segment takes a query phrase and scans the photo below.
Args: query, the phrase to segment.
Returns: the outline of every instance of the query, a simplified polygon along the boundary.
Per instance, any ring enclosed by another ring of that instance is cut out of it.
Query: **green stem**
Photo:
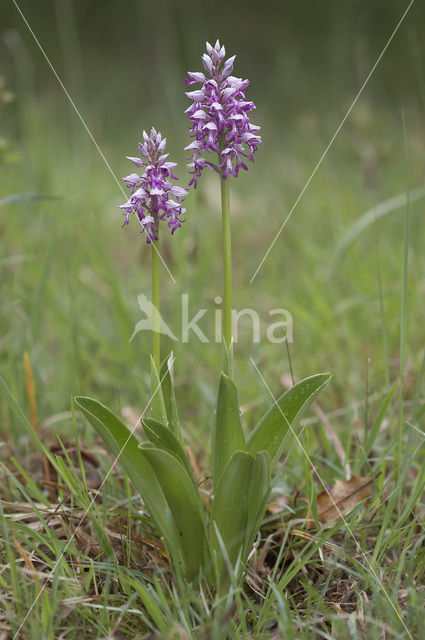
[[[232,269],[231,246],[231,229],[230,206],[230,180],[221,178],[221,194],[222,216],[223,264],[223,307],[222,326],[225,343],[227,348],[230,348],[232,337]]]
[[[155,225],[158,230],[158,241],[152,241],[152,301],[154,309],[152,333],[152,354],[153,360],[159,374],[160,364],[160,299],[159,276],[159,235],[158,214],[154,214]]]

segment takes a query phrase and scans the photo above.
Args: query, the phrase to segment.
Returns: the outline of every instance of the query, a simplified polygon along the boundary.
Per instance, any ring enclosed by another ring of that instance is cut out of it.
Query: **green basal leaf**
[[[251,474],[248,492],[248,505],[247,522],[244,553],[243,558],[244,562],[250,552],[256,535],[259,528],[260,528],[270,491],[270,461],[267,452],[264,451],[257,454],[254,458],[251,465]]]
[[[276,464],[282,453],[285,438],[290,428],[294,429],[297,425],[303,414],[324,386],[329,382],[332,374],[326,373],[312,376],[300,381],[280,397],[263,417],[248,438],[247,443],[247,451],[253,455],[263,450],[269,453],[271,469]]]
[[[215,560],[218,582],[228,583],[227,568],[223,556],[219,539],[217,535],[216,527],[220,535],[228,555],[231,564],[234,568],[245,542],[247,518],[247,504],[251,462],[252,458],[244,452],[240,451],[234,454],[224,472],[215,494],[211,514],[211,521],[210,536],[212,553],[216,556]]]
[[[245,440],[240,417],[237,389],[232,380],[222,372],[220,379],[218,393],[216,416],[212,442],[213,458],[213,473],[214,487],[217,487],[223,472],[233,454],[237,451],[243,451],[245,448]]]
[[[151,354],[150,358],[151,366],[151,391],[152,395],[151,402],[151,417],[163,424],[167,424],[168,420],[165,405],[162,389],[162,384],[160,376]]]
[[[173,432],[169,428],[155,420],[150,418],[145,418],[141,421],[146,435],[149,440],[156,448],[166,450],[172,453],[184,466],[195,485],[196,484],[190,464],[184,448]]]
[[[142,445],[139,450],[151,466],[155,473],[167,501],[177,529],[183,552],[185,575],[190,581],[199,577],[201,569],[209,566],[209,560],[208,543],[201,499],[198,491],[188,473],[180,461],[169,452],[159,449]]]
[[[169,428],[183,445],[183,441],[179,424],[178,415],[173,382],[173,365],[174,357],[172,351],[169,357],[162,362],[160,368],[160,377],[165,410],[167,417],[167,423]]]
[[[158,532],[164,539],[168,551],[177,569],[183,561],[181,542],[166,498],[155,472],[147,459],[146,454],[139,449],[139,441],[127,428],[106,406],[95,400],[87,397],[76,397],[75,402],[103,440],[109,449],[116,458],[123,470],[128,474],[142,498]]]
[[[229,580],[228,570],[221,546],[221,540],[224,545],[228,558],[234,570],[239,559],[242,567],[250,550],[250,546],[259,526],[270,487],[269,479],[270,469],[267,452],[262,452],[254,457],[245,452],[237,451],[233,455],[225,469],[215,493],[211,516],[210,530],[211,548],[214,555],[218,581],[220,587],[225,587]]]

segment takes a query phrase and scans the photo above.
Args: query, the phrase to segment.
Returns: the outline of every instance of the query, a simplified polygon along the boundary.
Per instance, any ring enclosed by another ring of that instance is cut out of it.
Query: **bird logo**
[[[144,313],[146,317],[138,321],[131,336],[130,341],[131,342],[137,333],[147,330],[154,331],[153,327],[159,325],[159,333],[167,336],[174,341],[178,341],[178,339],[163,319],[154,305],[144,294],[138,294],[138,303],[140,310]],[[156,320],[159,314],[159,323],[155,323],[154,320]]]

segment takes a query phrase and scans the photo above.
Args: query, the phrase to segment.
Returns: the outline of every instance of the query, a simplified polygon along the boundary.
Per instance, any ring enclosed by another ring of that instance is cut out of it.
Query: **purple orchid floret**
[[[142,232],[146,231],[147,243],[158,240],[158,226],[156,221],[167,221],[172,234],[180,227],[182,222],[181,217],[185,212],[183,206],[183,199],[189,191],[172,183],[178,180],[173,173],[176,163],[167,161],[169,154],[165,152],[166,138],[162,138],[161,133],[152,128],[150,135],[143,131],[144,142],[139,144],[139,150],[142,157],[126,157],[138,167],[144,169],[143,175],[134,172],[122,179],[130,190],[131,194],[129,200],[119,207],[123,212],[125,219],[123,226],[129,224],[129,215],[136,212],[142,228]]]
[[[192,176],[191,184],[196,188],[197,181],[205,167],[218,170],[224,180],[231,174],[237,178],[240,167],[247,171],[246,158],[253,162],[253,155],[261,141],[258,131],[262,128],[249,122],[252,118],[251,112],[255,109],[254,103],[246,100],[245,91],[249,84],[249,80],[242,80],[231,75],[235,56],[224,61],[225,49],[218,40],[214,47],[206,43],[207,52],[201,57],[206,72],[188,72],[188,76],[185,80],[186,85],[201,84],[201,89],[186,92],[186,96],[194,102],[186,111],[192,123],[190,131],[193,141],[185,148],[192,153],[188,167]],[[219,154],[218,166],[206,160],[201,154],[212,151]]]

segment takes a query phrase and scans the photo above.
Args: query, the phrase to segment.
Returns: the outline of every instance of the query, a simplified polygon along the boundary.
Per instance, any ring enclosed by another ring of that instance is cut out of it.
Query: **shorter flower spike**
[[[185,82],[188,86],[201,83],[201,89],[186,92],[186,96],[194,102],[186,111],[192,123],[190,131],[193,141],[185,148],[192,153],[188,167],[191,171],[192,177],[190,184],[196,188],[197,181],[206,165],[213,169],[218,169],[224,180],[231,174],[237,177],[240,168],[248,170],[244,157],[253,162],[253,155],[262,139],[258,134],[260,127],[251,123],[251,113],[255,108],[254,103],[246,100],[245,91],[249,84],[249,80],[242,80],[231,75],[235,56],[224,61],[225,49],[218,40],[214,47],[206,43],[207,52],[201,57],[206,72],[188,72]],[[202,158],[202,153],[211,151],[218,153],[219,157],[218,167]]]
[[[167,221],[172,234],[180,227],[182,222],[181,217],[185,212],[183,205],[183,199],[189,191],[172,183],[177,180],[172,171],[177,165],[167,160],[169,154],[164,154],[166,143],[166,138],[162,138],[161,133],[152,128],[150,135],[143,131],[143,143],[139,143],[139,150],[142,157],[128,157],[137,167],[145,169],[143,175],[132,173],[122,179],[131,192],[129,200],[119,207],[123,212],[125,218],[123,226],[129,223],[129,217],[131,213],[136,213],[140,222],[142,232],[146,231],[147,243],[158,239],[158,229],[156,220],[161,221]]]

